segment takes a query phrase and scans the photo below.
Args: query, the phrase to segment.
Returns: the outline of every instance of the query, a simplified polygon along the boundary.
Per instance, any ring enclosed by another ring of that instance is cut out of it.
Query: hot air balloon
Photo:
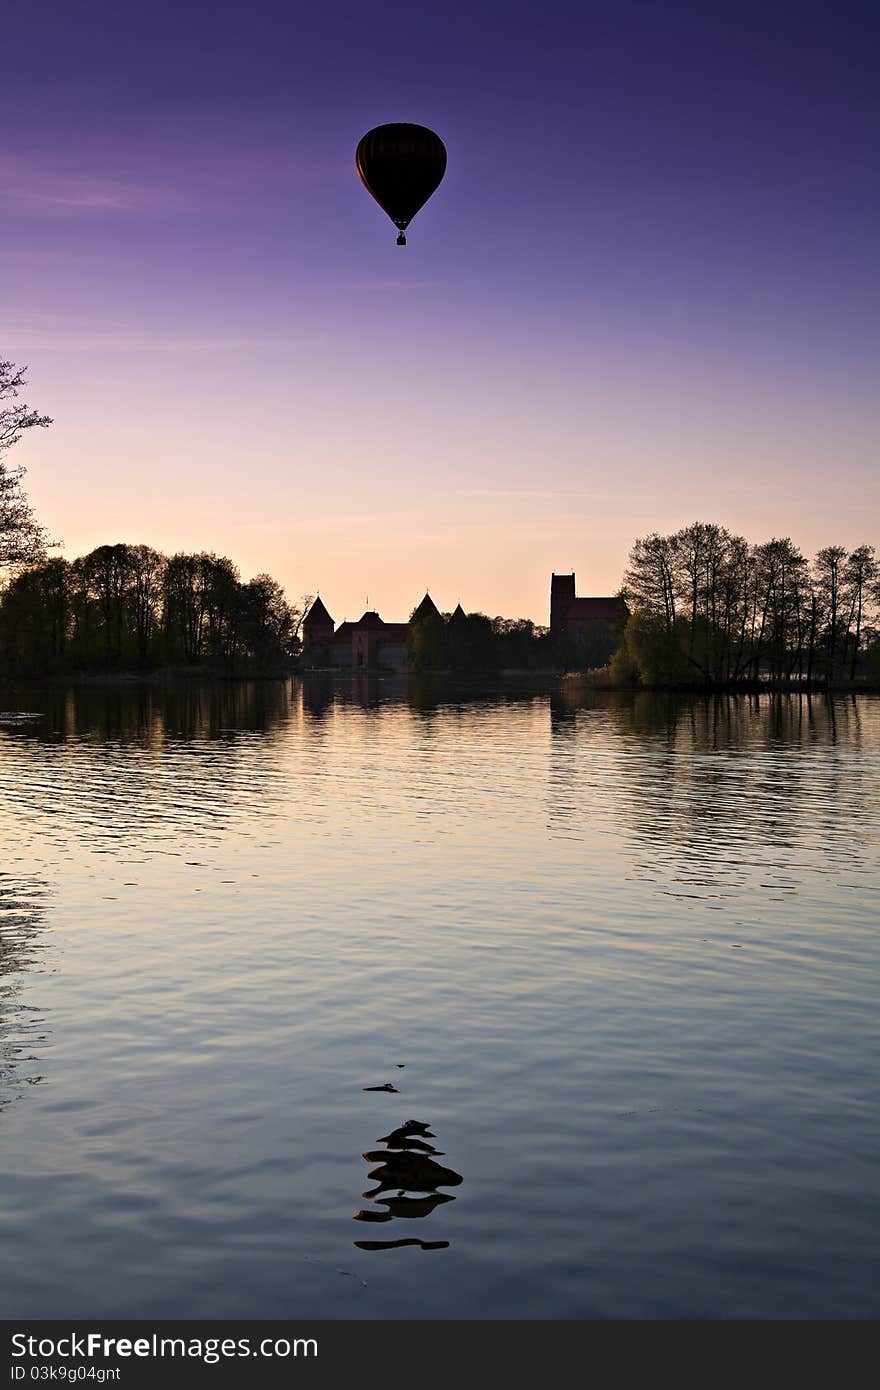
[[[398,123],[382,125],[371,130],[359,141],[356,153],[356,168],[362,183],[399,230],[397,245],[406,245],[405,228],[438,187],[445,173],[447,154],[443,142],[434,132],[418,124]]]

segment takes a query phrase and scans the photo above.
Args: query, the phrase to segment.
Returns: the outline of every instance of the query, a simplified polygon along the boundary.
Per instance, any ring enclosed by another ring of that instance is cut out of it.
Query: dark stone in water
[[[394,1150],[402,1149],[409,1150],[417,1150],[429,1154],[436,1155],[439,1151],[422,1138],[417,1138],[411,1133],[402,1128],[394,1131],[387,1136],[381,1138],[378,1142],[386,1144],[389,1149]],[[369,1161],[380,1161],[365,1154],[364,1156]],[[430,1134],[431,1138],[436,1137]]]
[[[428,1124],[414,1120],[407,1120],[377,1142],[387,1145],[386,1149],[367,1150],[363,1156],[367,1163],[379,1164],[367,1174],[378,1185],[362,1193],[363,1198],[384,1210],[359,1209],[353,1219],[368,1223],[386,1222],[395,1219],[415,1220],[429,1217],[437,1208],[455,1200],[453,1194],[437,1191],[441,1187],[456,1187],[464,1181],[461,1175],[434,1160],[443,1154],[425,1139],[436,1138]],[[393,1241],[355,1241],[355,1246],[364,1251],[392,1249],[412,1245],[424,1250],[448,1248],[449,1241],[426,1242],[412,1237]]]
[[[381,1214],[389,1219],[393,1217],[407,1219],[413,1219],[427,1217],[440,1205],[456,1200],[450,1193],[435,1192],[425,1197],[414,1197],[398,1196],[378,1199],[380,1205],[386,1207],[387,1211]]]
[[[449,1247],[449,1241],[440,1241],[428,1242],[413,1238],[407,1238],[394,1241],[355,1241],[354,1245],[361,1250],[374,1251],[397,1248],[408,1246],[415,1246],[425,1250],[445,1249]]]
[[[429,1125],[409,1119],[405,1123],[386,1136],[380,1137],[377,1142],[391,1144],[398,1136],[417,1134],[424,1138],[436,1138],[432,1132]]]
[[[419,1154],[404,1151],[388,1153],[385,1157],[386,1161],[367,1175],[380,1185],[370,1195],[376,1195],[380,1192],[394,1189],[429,1193],[441,1186],[456,1186],[462,1184],[463,1178],[455,1171],[438,1164],[431,1158]]]

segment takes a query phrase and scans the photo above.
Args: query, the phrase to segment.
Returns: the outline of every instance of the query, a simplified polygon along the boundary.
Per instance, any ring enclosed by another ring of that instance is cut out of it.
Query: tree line
[[[623,592],[630,610],[623,643],[611,662],[611,680],[618,684],[730,684],[769,681],[775,684],[851,683],[864,676],[880,676],[880,647],[875,622],[880,596],[880,572],[873,545],[863,544],[850,551],[839,545],[824,546],[810,561],[788,537],[754,544],[714,523],[695,523],[668,535],[652,534],[635,542],[629,557]]]
[[[8,675],[46,675],[66,671],[148,670],[157,667],[197,667],[228,674],[280,671],[297,650],[301,611],[288,602],[279,583],[264,573],[245,583],[229,558],[208,553],[164,555],[147,545],[106,544],[73,561],[53,557],[22,570],[11,579],[0,597],[0,671]]]
[[[411,616],[407,640],[407,665],[410,670],[420,673],[451,671],[455,673],[491,673],[505,668],[523,670],[552,668],[554,660],[548,630],[537,626],[529,619],[490,618],[480,612],[461,615],[419,613],[417,609]]]

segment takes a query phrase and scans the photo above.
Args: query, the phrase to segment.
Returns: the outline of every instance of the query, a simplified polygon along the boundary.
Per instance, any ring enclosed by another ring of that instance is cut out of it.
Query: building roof
[[[368,610],[362,616],[356,625],[357,629],[374,631],[382,629],[385,625],[376,611]]]
[[[323,625],[333,625],[334,621],[325,606],[320,597],[316,597],[303,621],[304,626],[321,623]]]
[[[406,642],[409,629],[409,623],[385,623],[374,611],[369,611],[356,623],[349,621],[343,622],[334,634],[334,643],[341,645],[349,644],[354,633],[361,631],[375,632],[382,641],[390,645]]]
[[[451,616],[451,621],[457,621],[466,618],[467,616],[459,601]]]
[[[564,609],[563,621],[602,621],[612,623],[620,623],[627,613],[625,601],[619,595],[609,597],[576,597]]]
[[[428,615],[433,616],[440,617],[440,612],[427,591],[424,597],[415,609],[413,614],[413,618],[420,618]]]

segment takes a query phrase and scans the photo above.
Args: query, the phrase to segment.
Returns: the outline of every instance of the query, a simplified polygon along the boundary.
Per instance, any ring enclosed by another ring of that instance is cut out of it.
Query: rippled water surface
[[[866,698],[687,701],[655,696],[586,699],[415,689],[382,684],[1,690],[0,739],[0,1292],[4,1316],[368,1317],[865,1316],[880,1313],[880,1123],[879,1112],[880,700]]]

